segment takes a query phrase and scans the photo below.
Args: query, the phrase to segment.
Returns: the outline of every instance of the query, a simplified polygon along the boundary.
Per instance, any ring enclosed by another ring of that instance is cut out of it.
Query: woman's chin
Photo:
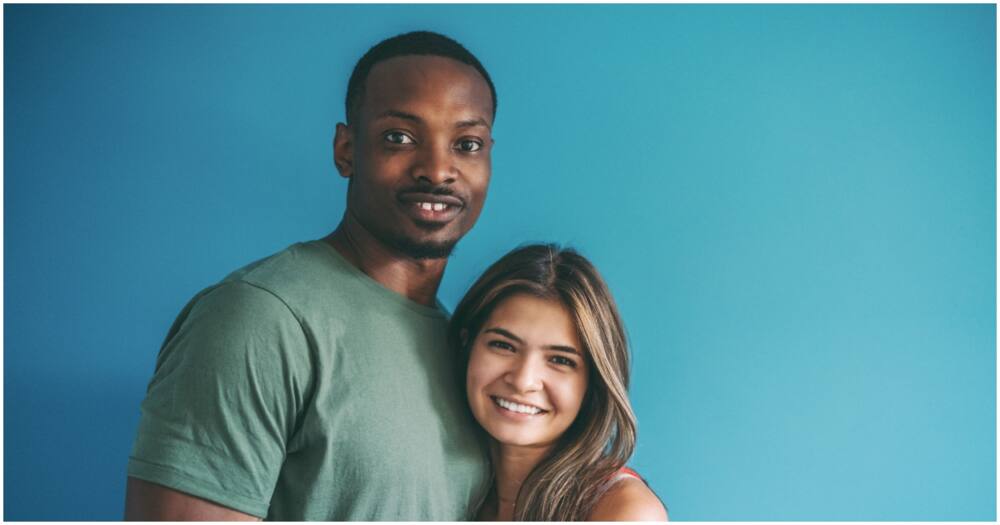
[[[546,448],[552,446],[555,441],[549,436],[544,436],[540,435],[536,432],[506,428],[494,428],[486,427],[488,433],[498,445],[506,447],[529,448],[533,449]]]

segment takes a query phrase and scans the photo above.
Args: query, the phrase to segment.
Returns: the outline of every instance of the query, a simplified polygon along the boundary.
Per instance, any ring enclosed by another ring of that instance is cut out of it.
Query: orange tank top
[[[644,481],[638,473],[631,469],[623,466],[615,475],[612,479],[614,483],[623,479],[631,477]]]

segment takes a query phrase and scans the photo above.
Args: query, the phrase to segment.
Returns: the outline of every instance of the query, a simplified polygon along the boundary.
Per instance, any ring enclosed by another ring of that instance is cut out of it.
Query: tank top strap
[[[613,478],[613,482],[617,482],[627,478],[634,478],[643,481],[642,477],[636,472],[630,468],[623,466],[615,475]]]

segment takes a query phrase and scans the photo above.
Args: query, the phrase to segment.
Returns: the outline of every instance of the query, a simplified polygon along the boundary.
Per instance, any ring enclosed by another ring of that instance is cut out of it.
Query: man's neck
[[[495,521],[512,521],[514,509],[519,491],[524,481],[533,470],[550,452],[552,446],[544,447],[523,447],[494,444],[492,448],[493,466],[495,470],[495,491],[496,514]]]
[[[377,239],[366,229],[346,213],[344,218],[336,230],[323,239],[341,254],[348,262],[385,287],[417,303],[433,307],[436,303],[436,296],[448,259],[413,259],[387,246]]]

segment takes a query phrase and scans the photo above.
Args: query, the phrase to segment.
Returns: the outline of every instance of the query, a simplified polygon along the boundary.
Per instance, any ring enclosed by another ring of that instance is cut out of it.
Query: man
[[[446,345],[446,318],[435,298],[451,249],[476,221],[485,199],[491,171],[491,129],[497,101],[493,84],[479,61],[458,43],[435,33],[417,32],[393,37],[373,47],[357,64],[349,82],[346,104],[347,123],[337,125],[333,157],[339,173],[348,180],[347,209],[337,230],[322,240],[298,244],[239,270],[200,293],[182,311],[167,336],[145,399],[137,439],[128,465],[126,519],[421,520],[468,520],[485,494],[489,480],[486,459],[456,378],[455,362]]]

